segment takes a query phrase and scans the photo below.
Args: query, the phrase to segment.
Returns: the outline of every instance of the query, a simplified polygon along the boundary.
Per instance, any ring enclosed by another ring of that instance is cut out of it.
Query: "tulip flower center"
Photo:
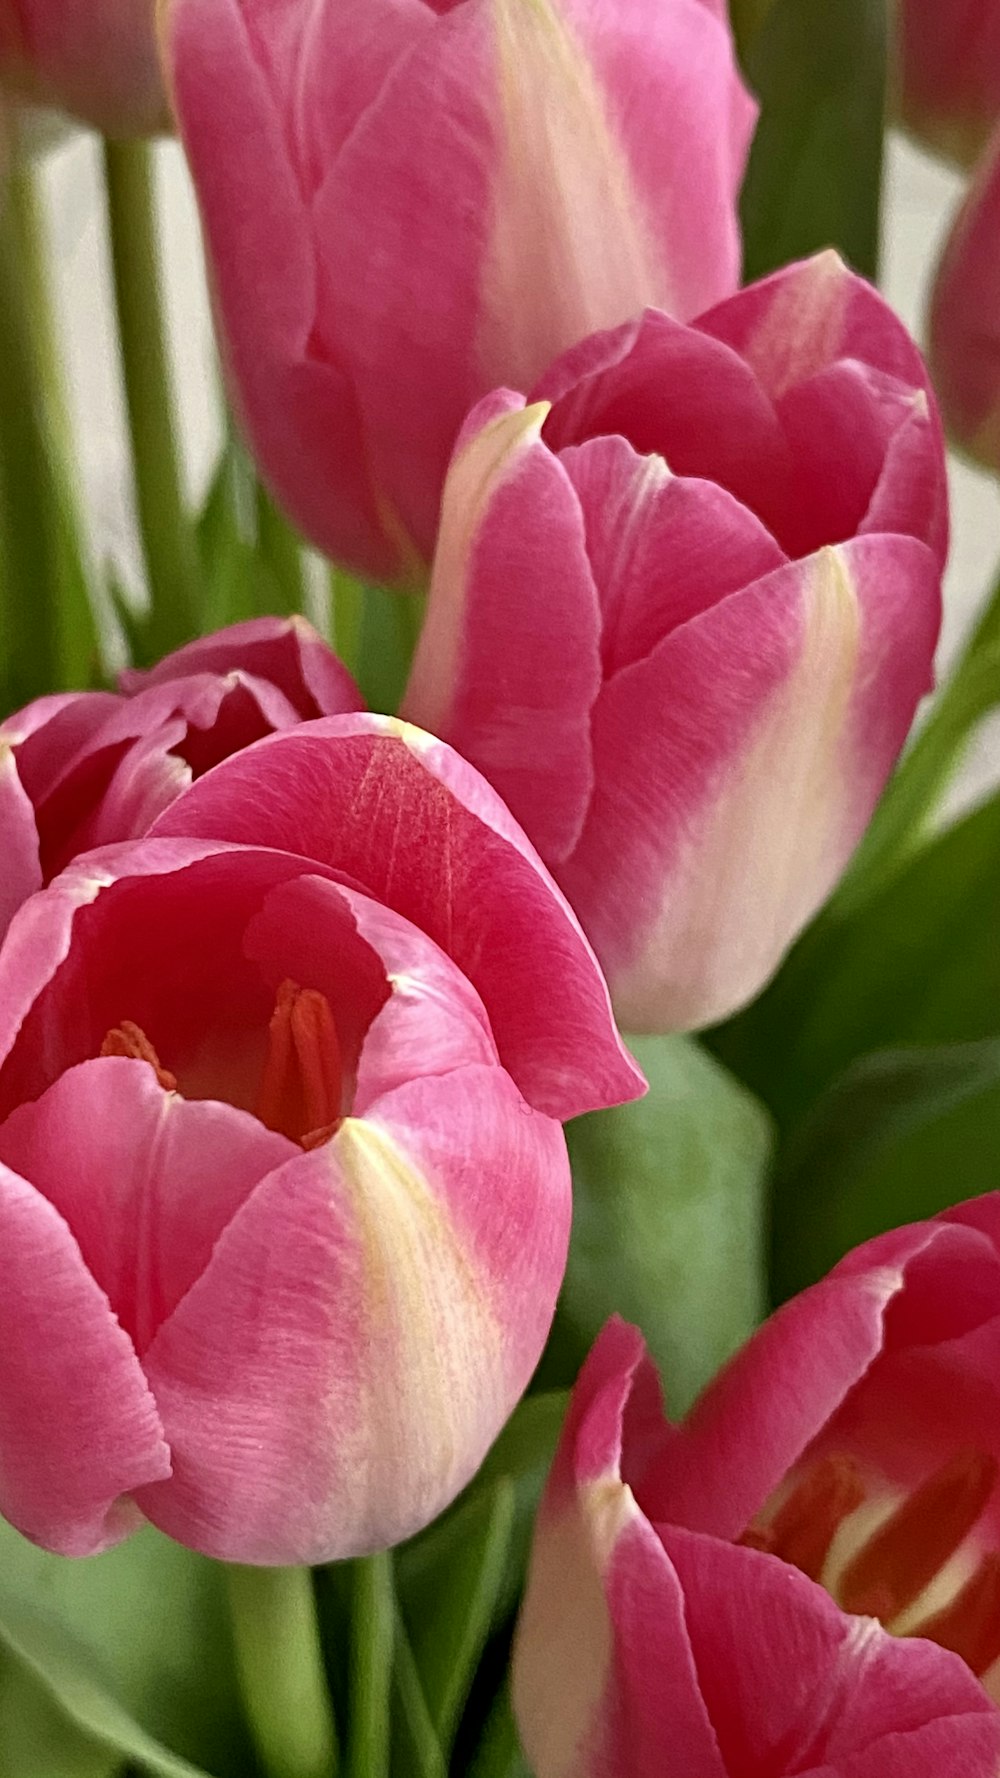
[[[864,1510],[870,1495],[854,1458],[835,1454],[809,1466],[769,1520],[750,1529],[741,1541],[782,1558],[814,1580],[823,1583],[846,1612],[877,1617],[893,1633],[925,1637],[959,1654],[979,1677],[1000,1657],[1000,1551],[985,1555],[944,1602],[934,1604],[923,1598],[978,1524],[994,1490],[1000,1470],[994,1457],[975,1451],[961,1452],[937,1469],[872,1530]],[[858,1530],[851,1524],[858,1513]]]
[[[325,995],[286,979],[279,988],[269,1024],[263,1065],[253,1109],[258,1119],[270,1129],[300,1144],[306,1151],[319,1146],[332,1135],[340,1122],[343,1086],[341,1049],[332,1010]],[[177,1077],[161,1065],[157,1052],[144,1031],[131,1020],[126,1020],[109,1030],[101,1045],[101,1056],[118,1056],[145,1061],[153,1070],[160,1085],[168,1092],[178,1091]]]
[[[302,988],[289,979],[281,983],[269,1027],[267,1051],[258,1094],[255,1114],[267,1127],[311,1149],[328,1139],[340,1118],[342,1087],[342,1063],[338,1035],[329,1002],[320,991]]]

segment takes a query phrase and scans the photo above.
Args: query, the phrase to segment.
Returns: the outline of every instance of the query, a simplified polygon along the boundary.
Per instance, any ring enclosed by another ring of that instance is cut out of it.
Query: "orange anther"
[[[999,1468],[994,1458],[974,1450],[957,1454],[926,1480],[871,1537],[849,1565],[836,1588],[840,1604],[849,1612],[876,1616],[888,1623],[914,1602],[958,1548],[979,1519],[995,1487]]]
[[[280,985],[269,1027],[268,1045],[255,1114],[268,1127],[308,1147],[317,1146],[335,1128],[340,1116],[342,1087],[340,1044],[329,1003],[322,993],[287,980]]]
[[[866,1494],[857,1466],[850,1456],[833,1455],[816,1463],[807,1471],[766,1528],[755,1527],[740,1540],[744,1543],[774,1553],[814,1580],[819,1580],[836,1531],[845,1518],[862,1503]]]
[[[168,1091],[176,1091],[177,1084],[175,1076],[161,1066],[157,1053],[142,1029],[131,1020],[123,1020],[120,1025],[110,1028],[102,1043],[100,1053],[102,1057],[119,1057],[142,1060],[152,1068],[161,1087]]]

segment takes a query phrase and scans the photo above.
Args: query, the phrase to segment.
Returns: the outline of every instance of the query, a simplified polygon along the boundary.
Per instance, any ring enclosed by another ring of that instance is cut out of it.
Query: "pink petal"
[[[533,842],[549,863],[566,855],[577,841],[593,788],[590,754],[590,714],[600,686],[599,615],[581,506],[559,463],[538,439],[546,408],[525,409],[521,408],[487,420],[478,432],[471,415],[462,433],[467,442],[453,460],[446,485],[427,615],[403,703],[403,715],[447,739],[488,778],[510,807],[530,822]]]
[[[113,136],[148,135],[167,128],[169,109],[159,68],[154,22],[149,8],[132,0],[15,0],[0,12],[0,70],[5,84],[19,90],[35,102],[68,110]]]
[[[951,232],[935,278],[930,316],[930,351],[935,383],[948,430],[955,442],[987,468],[995,471],[1000,465],[1000,203],[1000,127],[987,148]]]
[[[26,1181],[0,1163],[0,1234],[6,1274],[0,1305],[0,1510],[21,1532],[44,1547],[68,1555],[92,1554],[117,1542],[136,1527],[138,1516],[123,1497],[143,1484],[158,1481],[170,1474],[170,1457],[155,1406],[127,1334],[119,1326],[103,1292],[89,1273],[63,1217]]]
[[[222,1236],[206,1271],[156,1337],[145,1364],[175,1454],[172,1480],[141,1491],[142,1509],[162,1528],[198,1549],[228,1559],[268,1563],[317,1562],[381,1547],[413,1533],[444,1507],[475,1470],[530,1376],[547,1332],[565,1256],[569,1209],[568,1171],[559,1127],[528,1110],[501,1070],[476,1067],[400,1089],[363,1120],[347,1119],[330,1143],[289,1163],[260,1184]]]
[[[603,690],[593,723],[595,794],[579,848],[559,873],[562,884],[586,925],[611,983],[619,1016],[631,1029],[681,1029],[714,1022],[759,991],[800,929],[830,891],[863,832],[928,681],[939,619],[939,571],[929,551],[909,538],[862,538],[777,571],[680,627],[645,659],[619,673]]]
[[[363,708],[359,693],[349,673],[307,620],[297,615],[290,618],[269,617],[253,618],[197,639],[164,658],[149,671],[129,670],[121,675],[121,688],[132,696],[149,686],[197,674],[243,674],[276,687],[294,708],[300,718],[306,719]]]
[[[173,0],[166,14],[166,50],[178,123],[195,176],[232,387],[256,454],[267,476],[305,532],[337,556],[381,578],[398,570],[397,545],[386,539],[370,479],[355,389],[347,365],[313,338],[319,275],[312,219],[290,151],[278,99],[255,55],[240,0]]]
[[[148,1063],[108,1056],[68,1070],[39,1100],[16,1110],[0,1128],[0,1153],[6,1166],[30,1180],[66,1222],[80,1248],[84,1263],[141,1357],[161,1323],[207,1266],[216,1240],[258,1181],[298,1150],[245,1113],[216,1102],[191,1102],[163,1090]]]
[[[332,717],[271,738],[224,763],[192,787],[156,824],[156,834],[213,834],[297,852],[328,865],[419,926],[459,965],[483,999],[503,1061],[532,1105],[560,1119],[636,1094],[637,1074],[615,1031],[602,978],[578,923],[520,830],[486,782],[446,746],[390,717]]]
[[[953,0],[944,8],[935,0],[901,0],[896,17],[897,54],[900,67],[898,85],[904,120],[916,134],[941,153],[970,165],[981,149],[1000,112],[1000,11],[995,0]]]
[[[660,1535],[683,1589],[685,1619],[703,1694],[724,1755],[725,1771],[758,1778],[800,1774],[819,1765],[844,1778],[879,1773],[888,1778],[940,1778],[941,1770],[953,1769],[974,1778],[993,1778],[1000,1753],[1000,1715],[962,1659],[925,1641],[894,1639],[873,1620],[845,1615],[821,1588],[778,1559],[671,1527],[660,1527]],[[948,1759],[942,1768],[943,1727],[950,1735]]]
[[[0,939],[18,907],[41,885],[42,879],[39,858],[39,843],[33,808],[19,778],[14,748],[0,739],[0,841],[3,851],[3,874],[0,883]]]
[[[37,805],[46,797],[79,750],[88,745],[110,715],[120,707],[121,699],[103,691],[52,695],[39,698],[4,721],[0,728],[0,741],[7,741],[17,750],[19,774],[30,798]]]

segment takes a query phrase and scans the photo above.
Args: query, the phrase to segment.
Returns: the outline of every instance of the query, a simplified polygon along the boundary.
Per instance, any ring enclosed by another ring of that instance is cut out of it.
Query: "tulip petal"
[[[141,1508],[161,1527],[195,1548],[228,1559],[265,1563],[319,1562],[385,1546],[415,1531],[449,1502],[474,1471],[529,1378],[550,1322],[568,1238],[569,1178],[559,1126],[529,1111],[502,1070],[474,1067],[400,1089],[363,1120],[347,1119],[328,1145],[294,1160],[262,1182],[227,1227],[205,1272],[157,1335],[145,1364],[175,1455],[172,1480],[141,1491]]]
[[[465,426],[469,441],[454,457],[446,484],[428,611],[403,703],[403,715],[433,733],[446,733],[497,789],[515,814],[520,807],[530,812],[534,842],[548,863],[567,855],[578,839],[593,788],[590,752],[590,715],[601,683],[598,600],[588,561],[588,542],[580,503],[560,464],[539,439],[545,406],[502,414],[473,431],[474,413]]]
[[[990,141],[949,236],[935,277],[930,316],[930,353],[935,382],[948,431],[955,441],[988,469],[1000,469],[1000,180],[1000,127]]]
[[[302,720],[364,708],[360,695],[351,675],[309,622],[297,614],[289,618],[263,617],[246,620],[188,643],[147,670],[129,669],[119,677],[122,690],[133,696],[150,686],[204,673],[224,675],[236,672],[278,688]]]
[[[341,560],[360,563],[373,577],[389,577],[399,568],[396,548],[386,543],[369,476],[357,396],[346,366],[314,334],[319,278],[312,221],[290,153],[277,100],[255,55],[240,0],[169,0],[164,36],[175,109],[195,176],[203,224],[211,254],[216,301],[222,321],[230,383],[260,463],[303,529]]]
[[[776,1558],[671,1526],[658,1529],[683,1591],[686,1627],[705,1699],[722,1748],[726,1771],[769,1778],[775,1773],[802,1773],[819,1765],[844,1778],[878,1773],[890,1778],[941,1778],[942,1724],[950,1734],[946,1767],[977,1778],[993,1778],[1000,1758],[1000,1715],[961,1658],[926,1641],[895,1639],[871,1619],[845,1615],[821,1588]]]
[[[135,1528],[139,1517],[122,1497],[144,1483],[159,1481],[170,1474],[170,1457],[156,1409],[128,1336],[118,1324],[102,1290],[88,1272],[74,1238],[59,1213],[27,1182],[0,1162],[0,1238],[5,1274],[0,1306],[0,1511],[24,1534],[42,1546],[67,1555],[90,1554],[111,1546]]]
[[[478,774],[447,746],[391,717],[348,716],[323,719],[258,743],[197,782],[156,824],[156,834],[218,835],[297,852],[327,865],[423,929],[466,973],[486,1007],[502,1061],[530,1103],[560,1120],[602,1105],[637,1096],[641,1081],[615,1030],[604,982],[575,916],[498,797]]]
[[[41,885],[42,879],[39,858],[39,842],[33,807],[20,781],[14,748],[0,737],[0,831],[4,836],[3,876],[0,882],[0,939],[18,907]]]
[[[265,1128],[254,1117],[218,1102],[190,1102],[160,1087],[153,1069],[142,1061],[107,1056],[68,1070],[40,1099],[13,1112],[0,1129],[0,1152],[6,1165],[32,1182],[64,1219],[79,1246],[85,1264],[141,1357],[159,1326],[207,1265],[217,1238],[259,1180],[297,1152],[295,1144]]]
[[[911,538],[868,536],[787,566],[709,610],[668,636],[647,658],[613,678],[602,693],[594,718],[595,797],[579,848],[560,873],[563,886],[586,920],[626,1029],[688,1029],[718,1020],[761,989],[791,941],[832,887],[863,832],[924,689],[939,613],[938,571],[931,552]]]

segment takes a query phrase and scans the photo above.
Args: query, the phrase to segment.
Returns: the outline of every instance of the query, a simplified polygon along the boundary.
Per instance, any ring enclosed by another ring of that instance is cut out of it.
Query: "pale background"
[[[126,584],[138,588],[142,579],[132,517],[129,460],[125,442],[122,398],[110,321],[108,256],[98,195],[98,150],[95,140],[81,132],[47,154],[43,171],[58,275],[58,296],[70,371],[72,408],[94,551],[98,559],[113,557]],[[216,373],[195,208],[181,153],[173,142],[156,150],[162,195],[166,271],[189,489],[196,499],[204,492],[219,442]],[[962,176],[927,156],[901,137],[892,137],[888,153],[884,288],[893,305],[920,339],[928,287],[944,236],[962,191]],[[985,594],[1000,559],[1000,490],[993,480],[952,459],[953,547],[946,588],[946,615],[939,665],[947,667]],[[965,803],[1000,778],[1000,724],[983,727],[970,752],[960,789]]]

